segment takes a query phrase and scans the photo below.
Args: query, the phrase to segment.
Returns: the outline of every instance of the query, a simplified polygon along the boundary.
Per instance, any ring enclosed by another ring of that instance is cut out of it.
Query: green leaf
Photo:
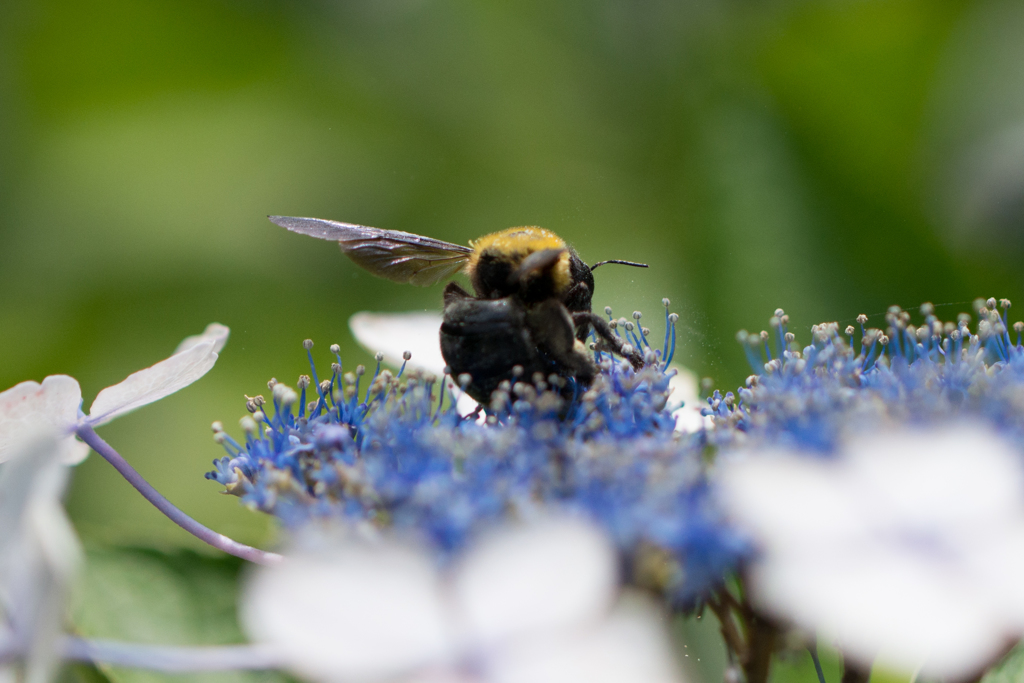
[[[236,620],[238,578],[244,562],[234,557],[214,558],[183,550],[170,553],[138,548],[114,549],[89,548],[87,552],[87,564],[75,598],[72,612],[74,626],[82,637],[109,639],[135,643],[165,645],[214,645],[246,642]],[[100,664],[99,669],[113,683],[155,683],[164,681],[218,683],[276,682],[286,680],[285,676],[269,672],[238,672],[173,675]]]
[[[1021,683],[1024,679],[1024,646],[1018,644],[1000,663],[988,671],[982,679],[981,683]]]

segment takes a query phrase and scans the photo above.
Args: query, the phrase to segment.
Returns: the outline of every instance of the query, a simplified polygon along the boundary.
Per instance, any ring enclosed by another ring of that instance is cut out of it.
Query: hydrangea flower
[[[754,533],[761,551],[750,569],[749,588],[764,610],[837,639],[846,654],[868,665],[876,658],[893,668],[958,679],[979,673],[1024,632],[1024,479],[1020,452],[986,426],[967,424],[879,433],[852,438],[831,460],[808,458],[782,450],[734,453],[722,464],[721,479],[728,507],[735,518]]]
[[[941,322],[930,303],[921,306],[922,324],[914,325],[910,314],[894,306],[886,313],[886,330],[867,328],[867,316],[858,316],[857,326],[829,323],[813,326],[811,344],[800,349],[781,309],[771,320],[771,331],[738,335],[755,372],[736,393],[713,393],[704,411],[715,427],[703,433],[708,445],[719,449],[721,501],[741,530],[751,535],[760,551],[743,571],[750,576],[749,595],[755,605],[786,621],[834,635],[851,658],[867,666],[876,658],[897,668],[956,678],[983,671],[1021,633],[1022,593],[1010,579],[1024,568],[1021,450],[1024,446],[1024,350],[1020,339],[1024,324],[1008,322],[1009,300],[976,300],[976,327],[967,313],[950,322]],[[757,612],[731,607],[726,599],[720,617],[748,619]],[[757,649],[755,644],[736,642],[736,651]]]
[[[275,515],[293,528],[315,519],[330,518],[421,535],[440,554],[455,554],[481,530],[504,519],[525,519],[552,511],[573,512],[600,524],[619,548],[632,580],[664,592],[681,605],[693,605],[700,594],[717,584],[747,548],[711,503],[711,489],[705,476],[701,440],[676,431],[675,405],[670,402],[675,315],[668,314],[666,301],[666,332],[663,346],[655,350],[637,312],[631,320],[612,320],[617,333],[646,354],[647,366],[636,372],[625,362],[595,350],[602,371],[592,387],[567,405],[562,396],[564,377],[520,377],[505,383],[475,420],[459,413],[445,390],[446,378],[411,367],[415,357],[405,352],[397,375],[378,366],[369,378],[363,366],[345,373],[336,346],[330,374],[318,377],[308,340],[312,376],[303,376],[294,388],[270,381],[271,397],[247,397],[248,416],[241,420],[245,441],[232,439],[219,422],[214,424],[215,438],[228,452],[208,475],[252,508]],[[353,319],[354,330],[381,325],[380,317]],[[395,344],[386,333],[376,340]],[[436,328],[428,334],[437,346]]]
[[[679,680],[665,635],[662,617],[646,603],[616,604],[616,564],[613,549],[598,530],[575,519],[544,519],[528,525],[490,533],[471,546],[443,572],[437,570],[434,558],[392,538],[306,533],[284,563],[258,571],[243,595],[243,622],[255,639],[277,646],[295,671],[312,679],[324,681],[429,680],[519,683],[628,682],[668,683]]]
[[[81,412],[82,396],[78,381],[66,375],[47,376],[42,383],[26,381],[0,393],[0,462],[7,460],[26,438],[45,428],[63,439],[62,453],[66,464],[78,464],[88,455],[90,447],[74,438],[74,430],[82,425],[96,427],[184,388],[204,375],[212,368],[230,333],[227,327],[213,322],[202,334],[189,337],[182,341],[172,356],[150,367],[132,374],[123,381],[99,391],[87,416]]]

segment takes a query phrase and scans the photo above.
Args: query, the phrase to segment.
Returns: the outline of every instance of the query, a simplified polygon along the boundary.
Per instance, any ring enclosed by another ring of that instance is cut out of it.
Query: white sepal
[[[92,404],[87,422],[93,427],[102,425],[119,416],[165,397],[182,389],[205,375],[214,365],[218,357],[218,351],[223,347],[228,335],[228,328],[213,323],[202,335],[186,338],[178,348],[182,350],[148,368],[135,372],[119,383],[102,390]]]

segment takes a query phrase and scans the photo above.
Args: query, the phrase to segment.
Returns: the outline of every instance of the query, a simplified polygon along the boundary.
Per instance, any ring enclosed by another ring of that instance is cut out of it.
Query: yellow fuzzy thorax
[[[511,227],[510,228],[483,236],[469,243],[473,250],[463,271],[471,278],[481,255],[486,252],[508,258],[517,263],[534,252],[550,249],[566,249],[565,241],[550,231],[536,226]],[[553,271],[556,289],[560,292],[565,291],[571,284],[569,263],[570,258],[567,250],[561,256]]]

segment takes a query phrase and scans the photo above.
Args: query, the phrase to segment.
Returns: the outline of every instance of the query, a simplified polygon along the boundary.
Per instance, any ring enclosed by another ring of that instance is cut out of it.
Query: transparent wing
[[[337,241],[342,251],[357,264],[373,274],[396,282],[427,286],[454,275],[463,268],[472,250],[467,247],[401,231],[387,230],[321,219],[277,216],[268,216],[272,222],[291,231],[326,240]]]

